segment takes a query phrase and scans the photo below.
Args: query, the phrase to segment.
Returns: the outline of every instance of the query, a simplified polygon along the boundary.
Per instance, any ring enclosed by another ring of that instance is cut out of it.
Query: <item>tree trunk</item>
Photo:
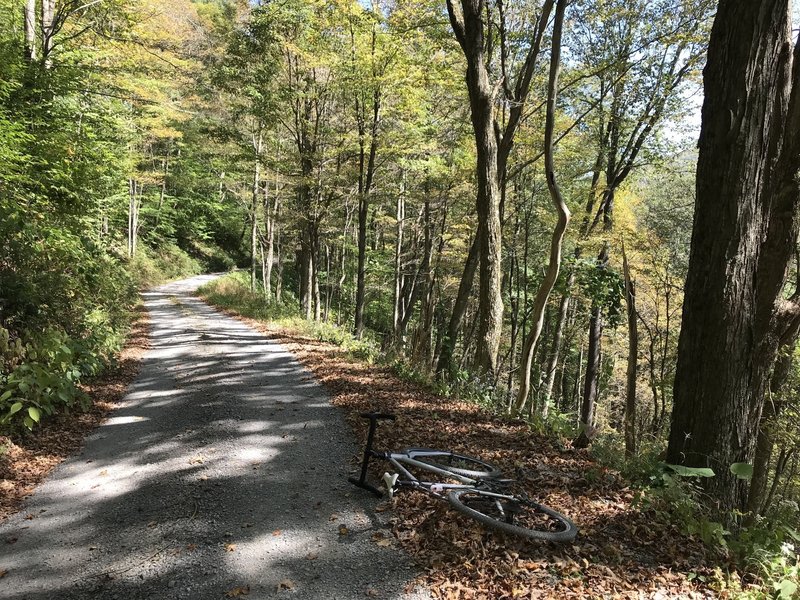
[[[567,284],[567,288],[563,295],[559,304],[556,325],[553,337],[550,354],[546,368],[546,377],[545,386],[542,403],[542,414],[543,418],[547,417],[552,396],[562,344],[564,330],[571,297],[571,289],[574,283],[575,276],[574,271],[570,274]]]
[[[402,312],[402,290],[403,286],[402,253],[404,229],[405,209],[405,174],[401,174],[401,186],[400,191],[396,200],[396,233],[394,263],[394,285],[393,308],[393,332],[398,331],[400,323],[403,317]]]
[[[603,327],[602,307],[595,301],[592,305],[589,328],[589,336],[586,360],[586,369],[584,377],[584,385],[580,415],[581,432],[573,444],[577,447],[584,448],[590,444],[595,432],[595,405],[598,394],[601,354],[601,342]],[[597,258],[597,269],[604,269],[608,260],[608,245],[604,244]]]
[[[553,28],[552,45],[545,126],[545,172],[551,199],[558,215],[558,220],[552,235],[549,261],[545,276],[536,294],[531,315],[533,326],[525,342],[522,354],[519,377],[519,389],[514,408],[515,415],[520,415],[527,401],[530,390],[530,377],[533,358],[542,328],[547,301],[558,277],[561,263],[563,238],[570,219],[570,212],[565,203],[555,178],[553,148],[553,141],[556,99],[558,94],[558,79],[560,67],[561,39],[566,0],[558,0]]]
[[[23,13],[24,25],[25,48],[24,50],[26,60],[33,62],[37,59],[36,36],[36,0],[26,0]]]
[[[765,504],[765,497],[769,475],[769,467],[775,442],[775,438],[772,428],[775,419],[779,417],[786,402],[782,389],[790,375],[794,360],[794,351],[800,329],[800,318],[796,318],[793,322],[775,365],[770,381],[769,395],[763,407],[761,417],[753,462],[753,474],[748,492],[747,511],[751,514],[748,518],[752,521],[757,515],[762,514]],[[795,297],[800,296],[800,281],[798,281]],[[776,469],[775,479],[779,476]]]
[[[442,346],[436,368],[437,373],[449,373],[452,369],[452,359],[459,331],[461,327],[471,294],[474,278],[478,263],[480,240],[480,229],[478,229],[473,240],[466,260],[457,295],[453,307],[446,334],[442,342]]]
[[[631,277],[629,265],[624,243],[622,247],[626,305],[627,311],[629,344],[627,370],[626,396],[624,418],[625,455],[629,458],[637,454],[636,421],[636,394],[638,347],[638,321],[637,316],[635,284]]]
[[[54,26],[54,18],[55,0],[42,0],[41,9],[41,26],[42,42],[41,46],[42,52],[42,59],[46,68],[50,67],[52,63],[50,55],[53,46]]]
[[[796,303],[781,298],[789,261],[796,245],[800,189],[795,178],[800,162],[800,142],[796,133],[800,124],[800,60],[796,46],[793,71],[789,0],[764,0],[760,2],[720,1],[712,32],[704,75],[705,96],[698,156],[696,206],[674,390],[674,401],[667,462],[714,468],[716,475],[706,481],[707,490],[722,509],[741,509],[745,507],[747,485],[728,470],[732,463],[753,461],[763,401],[779,343],[787,330],[787,320],[799,311]]]
[[[258,221],[258,207],[261,196],[260,192],[261,160],[261,153],[263,141],[262,124],[259,122],[257,136],[254,140],[253,148],[255,152],[253,170],[252,193],[250,213],[251,224],[250,283],[250,288],[252,292],[256,292],[257,286]]]

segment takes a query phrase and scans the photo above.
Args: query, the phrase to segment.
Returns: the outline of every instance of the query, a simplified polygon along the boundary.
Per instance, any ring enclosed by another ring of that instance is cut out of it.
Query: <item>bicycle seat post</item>
[[[383,493],[377,488],[366,482],[369,460],[373,453],[373,442],[378,420],[383,419],[389,419],[394,420],[394,415],[383,414],[379,413],[363,413],[359,416],[370,420],[366,444],[363,456],[360,475],[358,479],[351,477],[347,478],[350,482],[357,486],[370,491],[378,497],[382,497]]]

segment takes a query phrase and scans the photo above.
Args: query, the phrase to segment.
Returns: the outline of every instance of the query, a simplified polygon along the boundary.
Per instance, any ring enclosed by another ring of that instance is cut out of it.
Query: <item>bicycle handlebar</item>
[[[370,413],[360,413],[359,417],[372,420],[374,419],[377,420],[389,420],[396,421],[396,415],[387,413],[372,412]]]

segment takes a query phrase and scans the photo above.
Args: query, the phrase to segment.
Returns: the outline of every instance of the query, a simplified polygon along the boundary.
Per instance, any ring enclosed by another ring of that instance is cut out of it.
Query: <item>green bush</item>
[[[56,329],[49,329],[25,342],[19,338],[12,340],[7,329],[0,328],[0,426],[9,431],[23,426],[29,430],[45,416],[76,407],[85,408],[88,404],[88,397],[77,387],[82,378],[98,373],[103,365],[102,355],[85,343],[73,340],[65,333]]]
[[[172,244],[165,244],[154,250],[147,247],[142,247],[128,264],[128,268],[139,289],[145,289],[169,281],[202,273],[204,269],[201,263],[176,245]]]

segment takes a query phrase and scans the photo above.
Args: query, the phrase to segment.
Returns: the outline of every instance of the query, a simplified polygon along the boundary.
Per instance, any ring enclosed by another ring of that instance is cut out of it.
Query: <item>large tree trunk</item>
[[[500,188],[497,176],[497,141],[495,136],[493,112],[494,96],[481,57],[479,65],[472,61],[467,76],[477,150],[477,169],[478,191],[476,205],[479,227],[483,234],[480,250],[478,343],[476,353],[476,367],[483,373],[495,377],[502,328],[503,304],[501,291],[502,263],[501,251],[502,247],[500,213]]]
[[[717,476],[707,479],[707,490],[723,509],[744,508],[747,484],[730,472],[729,465],[738,462],[752,462],[764,396],[776,353],[798,305],[781,298],[789,261],[796,245],[799,190],[795,177],[800,163],[797,132],[800,127],[800,65],[795,47],[793,70],[788,0],[764,0],[757,2],[721,0],[711,35],[704,77],[705,92],[699,148],[695,216],[674,390],[674,405],[667,457],[668,462],[713,468]]]

